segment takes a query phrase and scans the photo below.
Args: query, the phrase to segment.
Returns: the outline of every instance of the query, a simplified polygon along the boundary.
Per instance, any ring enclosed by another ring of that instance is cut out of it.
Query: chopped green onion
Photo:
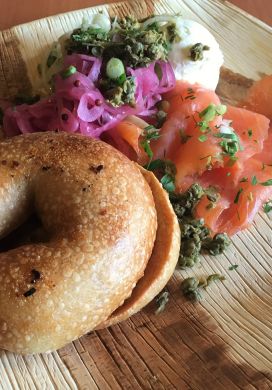
[[[272,179],[270,179],[264,182],[259,183],[263,186],[271,186],[272,184]]]
[[[141,142],[141,145],[143,148],[148,157],[151,159],[153,158],[153,152],[150,146],[150,141],[145,141]]]
[[[205,121],[209,122],[213,121],[216,116],[223,115],[226,113],[227,109],[228,108],[224,105],[216,105],[212,103],[199,113],[199,117],[203,119]]]
[[[207,141],[207,136],[206,135],[202,135],[198,137],[198,139],[200,142],[204,142]]]
[[[149,164],[144,166],[144,168],[150,170],[150,171],[154,171],[160,169],[164,169],[165,165],[165,161],[160,159],[156,159],[156,160],[151,161]]]
[[[174,192],[175,190],[175,185],[174,180],[175,178],[171,175],[167,173],[161,179],[161,183],[164,189],[168,192]]]
[[[237,141],[238,139],[237,135],[234,133],[218,133],[213,135],[218,138],[222,138],[229,139]]]
[[[200,121],[196,123],[196,126],[198,126],[201,132],[205,133],[206,132],[210,129],[209,128],[208,122],[204,121]]]
[[[75,73],[76,73],[77,69],[77,68],[71,65],[69,67],[62,71],[61,75],[63,79],[66,79]]]
[[[221,105],[217,105],[216,108],[216,113],[219,117],[219,115],[223,115],[225,114],[227,110],[227,106],[225,105],[219,104]]]
[[[199,117],[203,119],[204,121],[209,122],[213,120],[215,118],[216,114],[216,108],[214,104],[211,104],[208,106],[203,110],[199,113]]]
[[[120,59],[112,57],[107,63],[106,68],[106,74],[110,79],[115,80],[119,79],[121,77],[125,76],[125,70],[123,62]]]

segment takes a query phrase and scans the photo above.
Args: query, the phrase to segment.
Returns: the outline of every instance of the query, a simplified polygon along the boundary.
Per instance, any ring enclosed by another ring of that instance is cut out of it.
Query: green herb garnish
[[[146,153],[150,160],[150,163],[153,156],[153,152],[150,146],[151,139],[152,140],[156,140],[160,137],[159,130],[154,127],[155,126],[150,125],[143,129],[143,140],[141,143],[141,145]]]
[[[162,292],[157,296],[155,300],[157,307],[155,314],[157,315],[164,311],[167,304],[169,300],[169,292],[165,291],[163,292]]]
[[[175,182],[176,168],[173,162],[169,160],[163,160],[159,159],[157,160],[151,161],[150,163],[145,166],[145,168],[151,171],[157,171],[158,175],[162,177],[161,178],[160,180],[162,185],[166,191],[170,193],[175,191]]]
[[[259,183],[263,186],[271,186],[272,184],[272,179],[270,179],[264,182]]]
[[[119,82],[125,81],[126,78],[124,65],[122,61],[120,59],[112,57],[107,63],[106,68],[106,73],[107,77],[113,80],[119,80]],[[119,79],[122,78],[122,80]]]
[[[141,145],[146,153],[150,160],[150,163],[153,156],[153,152],[150,146],[150,143],[153,138],[155,140],[159,138],[159,131],[153,126],[147,126],[143,131],[143,141],[141,141]]]
[[[175,177],[170,174],[165,174],[160,180],[163,187],[167,192],[174,192],[175,190]]]
[[[243,191],[243,188],[240,188],[237,193],[234,200],[234,202],[236,205],[239,201],[240,196]]]
[[[253,134],[253,133],[252,129],[248,129],[247,133],[248,133],[249,138],[251,138]]]
[[[214,120],[216,116],[223,115],[226,113],[227,109],[228,108],[224,105],[216,105],[212,103],[199,113],[199,117],[204,121],[206,122],[210,122]]]
[[[229,271],[236,270],[238,268],[238,264],[235,264],[231,265],[228,269]]]
[[[272,209],[272,200],[267,201],[266,204],[265,202],[263,206],[263,210],[267,215]]]
[[[200,142],[204,142],[207,141],[207,136],[206,135],[202,135],[198,137],[198,139]]]
[[[211,283],[218,280],[220,281],[224,281],[226,278],[224,276],[217,273],[216,274],[212,274],[207,277],[206,282],[206,286],[205,284],[204,288],[208,287]]]
[[[251,180],[251,184],[255,186],[256,184],[257,186],[258,181],[255,175],[254,175]]]
[[[232,141],[224,140],[220,142],[220,146],[222,147],[223,152],[227,155],[234,157],[235,155],[239,150],[239,145],[237,141]]]

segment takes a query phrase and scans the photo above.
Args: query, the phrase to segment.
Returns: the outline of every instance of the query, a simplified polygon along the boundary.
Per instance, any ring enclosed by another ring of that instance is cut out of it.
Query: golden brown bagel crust
[[[23,246],[0,254],[0,347],[17,353],[34,353],[57,349],[95,327],[107,318],[131,293],[136,283],[142,276],[154,244],[157,225],[156,212],[151,191],[137,167],[120,153],[105,143],[77,135],[69,135],[65,133],[37,133],[17,137],[0,142],[0,237],[5,235],[25,219],[34,208],[50,235],[50,242]],[[23,296],[33,288],[37,289],[31,296]],[[34,271],[38,271],[41,275],[38,279]]]
[[[150,172],[140,167],[140,169],[151,189],[155,203],[157,214],[158,225],[155,242],[152,254],[145,270],[144,275],[138,282],[133,290],[132,295],[126,300],[122,306],[115,310],[108,319],[98,326],[98,329],[110,326],[125,320],[136,313],[153,300],[156,295],[163,289],[174,272],[178,260],[180,248],[180,230],[177,218],[170,203],[168,195],[156,177]]]

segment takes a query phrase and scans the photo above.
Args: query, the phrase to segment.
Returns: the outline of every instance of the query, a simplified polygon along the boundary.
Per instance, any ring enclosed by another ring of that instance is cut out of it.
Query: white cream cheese
[[[180,17],[177,17],[175,22],[180,41],[174,43],[172,49],[169,54],[169,60],[173,67],[175,74],[177,80],[182,80],[187,81],[192,84],[197,83],[205,87],[206,88],[214,90],[218,84],[220,69],[223,63],[223,55],[217,42],[213,35],[202,25],[192,20],[185,20]],[[203,59],[195,61],[192,60],[190,56],[190,50],[196,43],[200,43],[209,47],[209,50],[203,50]]]

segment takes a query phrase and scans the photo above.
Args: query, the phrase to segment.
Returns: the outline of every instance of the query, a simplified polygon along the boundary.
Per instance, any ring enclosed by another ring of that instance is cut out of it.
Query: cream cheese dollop
[[[177,17],[175,21],[177,34],[178,36],[176,40],[173,44],[170,52],[168,58],[173,67],[176,79],[186,81],[192,84],[198,83],[208,89],[215,90],[219,80],[220,68],[223,63],[223,54],[214,36],[203,26],[195,21],[183,19],[181,17]],[[193,61],[190,55],[191,48],[197,43],[201,43],[209,48],[208,50],[203,50],[203,58]]]

